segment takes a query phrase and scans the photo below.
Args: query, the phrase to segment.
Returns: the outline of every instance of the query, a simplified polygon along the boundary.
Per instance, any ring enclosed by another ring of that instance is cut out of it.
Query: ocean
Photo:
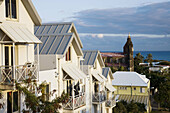
[[[163,60],[170,61],[170,51],[134,51],[134,57],[135,57],[137,53],[141,53],[144,57],[145,59],[146,57],[150,52],[152,55],[154,60]]]
[[[144,57],[145,59],[146,57],[150,52],[152,55],[154,60],[163,60],[170,61],[170,51],[134,51],[134,57],[135,57],[137,53],[141,53]],[[104,52],[119,52],[117,51],[101,51]]]

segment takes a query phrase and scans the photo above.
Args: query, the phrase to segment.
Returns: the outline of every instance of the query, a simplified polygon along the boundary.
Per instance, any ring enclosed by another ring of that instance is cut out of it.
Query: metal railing
[[[0,66],[0,83],[3,84],[14,84],[15,82],[15,81],[19,83],[20,83],[25,80],[28,79],[37,79],[37,65],[35,64],[28,64],[24,65],[16,65],[14,69],[13,66]]]
[[[85,105],[86,104],[85,101],[86,103],[85,98],[85,94],[81,94],[83,95],[78,95],[74,97],[74,98],[73,100],[73,96],[71,96],[67,99],[69,100],[66,100],[65,104],[63,104],[63,108],[67,110],[73,110],[81,107]],[[74,103],[73,104],[73,102],[74,102]]]
[[[116,106],[116,102],[115,99],[109,98],[111,99],[106,100],[105,105],[107,107],[112,107]]]
[[[106,93],[104,91],[100,91],[102,92],[96,93],[93,94],[93,100],[92,98],[93,102],[102,102],[106,100]]]

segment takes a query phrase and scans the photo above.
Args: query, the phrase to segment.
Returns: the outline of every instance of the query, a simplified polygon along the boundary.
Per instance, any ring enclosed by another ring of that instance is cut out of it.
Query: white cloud
[[[98,38],[102,38],[106,36],[107,37],[126,37],[129,35],[127,34],[104,34],[98,33],[100,34],[90,33],[79,33],[79,35],[83,37],[90,36],[94,38],[97,37]],[[131,37],[135,37],[135,38],[139,37],[150,38],[165,38],[170,37],[170,35],[162,35],[148,34],[131,34],[130,33]]]

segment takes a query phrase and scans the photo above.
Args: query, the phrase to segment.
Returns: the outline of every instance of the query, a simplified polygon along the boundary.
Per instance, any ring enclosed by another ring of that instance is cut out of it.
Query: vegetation
[[[25,84],[24,85],[22,84],[16,83],[16,87],[20,92],[24,93],[25,97],[25,101],[26,107],[33,111],[35,113],[35,112],[48,113],[46,112],[51,113],[58,113],[58,111],[61,107],[61,103],[65,103],[65,99],[66,101],[68,97],[68,95],[63,92],[64,93],[60,96],[62,97],[58,97],[51,101],[46,100],[45,97],[48,96],[44,93],[45,89],[45,83],[43,83],[39,85],[36,84],[38,83],[34,80],[28,79],[24,81]],[[49,96],[53,95],[55,91],[54,91],[50,93],[52,94],[51,95],[47,95]],[[36,96],[40,93],[42,94],[40,96]],[[28,112],[24,110],[23,110],[23,112]]]
[[[170,62],[166,61],[163,61],[158,64],[160,65],[170,65]]]
[[[145,58],[147,59],[143,59],[144,57],[139,53],[137,54],[136,55],[134,59],[134,66],[135,71],[141,74],[145,74],[148,79],[149,77],[150,81],[151,87],[153,87],[155,91],[156,88],[157,90],[156,94],[154,94],[154,99],[158,104],[159,102],[159,107],[168,109],[169,111],[170,109],[170,73],[153,72],[149,72],[149,67],[141,66],[139,66],[139,63],[143,63],[141,62],[146,61],[150,63],[151,64],[153,60],[152,54],[147,54],[149,55]],[[161,65],[169,65],[169,62],[167,61],[162,61],[162,62],[158,64]]]
[[[125,101],[121,101],[117,103],[115,108],[113,108],[114,113],[142,113],[146,111],[145,109],[145,105],[140,103],[137,103],[132,101],[129,103],[128,103]]]

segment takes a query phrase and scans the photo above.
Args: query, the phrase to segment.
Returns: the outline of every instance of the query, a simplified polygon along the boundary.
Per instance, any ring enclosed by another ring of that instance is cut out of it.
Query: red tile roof
[[[125,57],[123,53],[115,53],[107,52],[109,53],[105,52],[100,54],[103,56],[101,57],[120,57],[118,58],[122,57]]]

